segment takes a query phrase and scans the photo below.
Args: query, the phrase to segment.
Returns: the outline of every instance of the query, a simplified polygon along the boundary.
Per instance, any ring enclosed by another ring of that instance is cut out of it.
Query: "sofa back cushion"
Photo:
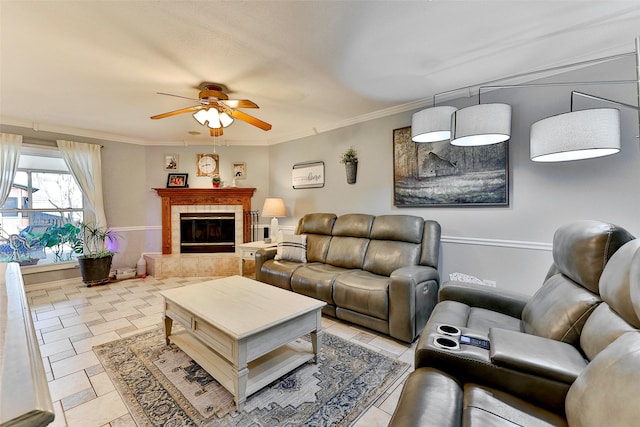
[[[577,347],[584,324],[591,313],[601,301],[598,295],[594,294],[560,273],[548,278],[543,285],[526,304],[523,310],[521,320],[522,330],[526,333],[569,343]]]
[[[335,222],[332,231],[332,236],[345,236],[352,237],[369,238],[373,222],[374,222],[375,216],[364,214],[346,214],[338,217]]]
[[[553,255],[554,263],[560,272],[582,286],[594,293],[598,294],[600,277],[610,257],[623,245],[634,238],[628,231],[613,224],[598,221],[582,220],[567,224],[562,226],[555,232],[553,240]]]
[[[332,231],[333,236],[330,243],[325,262],[335,266],[352,269],[362,269],[364,258],[369,242],[369,236],[375,216],[364,214],[346,214],[338,217],[335,222]]]
[[[370,240],[365,238],[352,237],[334,236],[331,240],[325,262],[334,266],[352,269],[362,269],[364,259],[364,255],[367,249]]]
[[[303,234],[307,235],[307,262],[325,262],[331,238],[332,229],[336,220],[336,215],[331,213],[313,213],[305,215],[300,219],[296,230],[296,234]]]
[[[414,243],[420,244],[423,237],[424,223],[424,219],[420,217],[408,215],[381,215],[374,218],[370,233],[371,239],[396,241]]]
[[[601,300],[598,293],[600,279],[607,263],[621,246],[633,239],[632,235],[625,230],[615,225],[598,221],[582,220],[561,226],[554,234],[553,243],[553,255],[554,263],[543,285],[526,304],[522,314],[522,328],[524,332],[562,341],[578,346],[581,333],[587,319]]]
[[[336,219],[336,215],[331,213],[314,213],[305,215],[299,220],[296,232],[296,234],[312,234],[331,235],[333,226]]]
[[[372,273],[384,276],[390,276],[392,272],[399,268],[411,265],[417,265],[420,260],[420,254],[421,248],[421,244],[386,240],[371,240],[368,246],[364,260],[363,269]]]
[[[628,426],[638,425],[638,407],[637,398],[640,381],[640,332],[636,331],[625,334],[617,339],[605,349],[593,360],[586,367],[571,386],[565,400],[565,408],[568,425],[575,427]]]
[[[439,253],[441,238],[441,226],[437,221],[431,220],[424,220],[424,230],[421,244],[422,246],[421,252],[420,265],[427,266],[438,269]]]
[[[640,264],[640,241],[636,239],[624,245],[610,259],[602,274],[599,286],[603,302],[589,317],[585,324],[580,340],[581,347],[586,356],[591,360],[606,347],[624,333],[635,330],[640,326],[640,319],[637,313],[640,309]],[[638,272],[634,274],[633,268],[639,268]],[[637,292],[637,296],[631,295]]]

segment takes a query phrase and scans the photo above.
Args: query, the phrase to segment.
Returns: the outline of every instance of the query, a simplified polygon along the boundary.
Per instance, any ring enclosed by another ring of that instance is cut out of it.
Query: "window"
[[[0,262],[20,261],[23,265],[70,261],[75,257],[73,246],[77,239],[73,232],[83,219],[83,198],[82,193],[57,149],[23,146],[18,168],[9,197],[0,210]]]

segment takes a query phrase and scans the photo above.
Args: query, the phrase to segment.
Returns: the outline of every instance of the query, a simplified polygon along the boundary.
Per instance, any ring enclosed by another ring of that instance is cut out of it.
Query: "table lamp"
[[[279,226],[277,217],[286,217],[286,210],[284,202],[282,198],[266,198],[262,210],[262,217],[272,217],[270,227],[270,236],[273,241],[277,241],[278,238]]]

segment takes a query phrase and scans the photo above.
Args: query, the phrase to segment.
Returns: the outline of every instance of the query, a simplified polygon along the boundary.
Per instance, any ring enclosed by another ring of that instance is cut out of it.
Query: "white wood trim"
[[[535,242],[527,241],[506,240],[455,236],[441,236],[441,242],[448,244],[475,245],[482,246],[501,247],[515,249],[539,250],[542,251],[552,251],[552,243]]]

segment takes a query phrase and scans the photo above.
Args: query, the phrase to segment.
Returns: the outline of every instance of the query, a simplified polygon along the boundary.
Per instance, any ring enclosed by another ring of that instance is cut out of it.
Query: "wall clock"
[[[219,175],[219,156],[216,154],[196,154],[196,168],[197,176],[202,176]]]

